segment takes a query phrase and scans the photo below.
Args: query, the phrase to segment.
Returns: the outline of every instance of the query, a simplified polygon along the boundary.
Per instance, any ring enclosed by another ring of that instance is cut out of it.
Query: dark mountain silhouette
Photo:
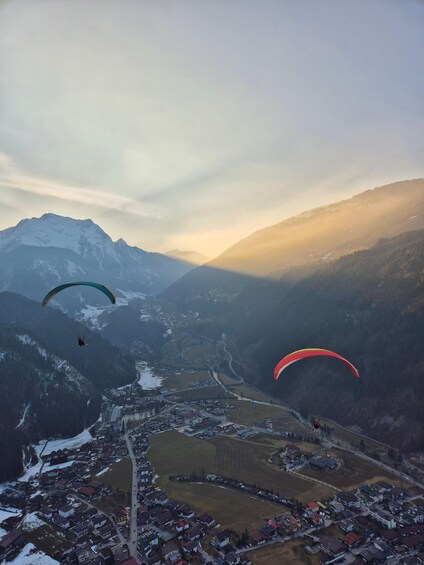
[[[359,426],[368,434],[406,449],[424,448],[424,337],[424,229],[381,240],[371,249],[352,253],[321,269],[310,277],[296,283],[262,280],[250,285],[212,322],[205,322],[204,331],[219,337],[224,330],[230,337],[231,345],[243,362],[247,379],[287,401],[290,405],[312,414],[331,417],[345,424]],[[282,356],[294,350],[307,347],[321,347],[335,350],[349,359],[360,370],[361,378],[357,382],[343,365],[334,360],[311,359],[291,365],[276,384],[272,379],[273,368]]]
[[[133,359],[103,338],[57,310],[43,307],[38,303],[16,294],[5,292],[0,294],[0,450],[0,482],[18,476],[22,470],[23,460],[23,447],[38,439],[54,435],[73,436],[94,422],[100,416],[101,392],[104,388],[123,385],[134,380],[136,373]],[[77,346],[77,335],[85,335],[87,346],[83,348]],[[30,451],[24,450],[28,457]]]

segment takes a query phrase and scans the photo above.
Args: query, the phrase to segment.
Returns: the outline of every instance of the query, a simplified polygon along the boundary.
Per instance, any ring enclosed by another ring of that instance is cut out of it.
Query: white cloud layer
[[[422,74],[424,46],[422,27],[424,4],[411,0],[387,0],[344,2],[301,0],[172,1],[106,0],[20,0],[0,3],[1,96],[0,135],[0,228],[9,226],[21,218],[49,211],[94,219],[113,236],[155,251],[184,246],[212,255],[259,228],[315,206],[337,200],[384,182],[422,176],[424,79]]]

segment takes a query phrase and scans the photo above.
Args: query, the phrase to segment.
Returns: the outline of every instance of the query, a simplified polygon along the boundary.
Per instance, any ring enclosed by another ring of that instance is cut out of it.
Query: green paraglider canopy
[[[97,289],[104,293],[110,300],[114,304],[116,303],[116,299],[113,293],[107,288],[103,285],[94,282],[86,281],[81,281],[77,282],[72,282],[63,284],[56,287],[47,293],[42,302],[43,307],[57,294],[63,290],[69,287],[76,286],[89,286]]]

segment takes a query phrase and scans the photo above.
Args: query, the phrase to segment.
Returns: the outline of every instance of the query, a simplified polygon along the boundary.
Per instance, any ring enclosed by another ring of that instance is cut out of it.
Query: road
[[[131,498],[130,518],[129,527],[129,533],[128,546],[130,555],[138,562],[137,545],[137,512],[138,508],[137,489],[138,484],[137,477],[137,465],[135,456],[130,438],[128,432],[125,432],[125,438],[128,452],[132,462],[132,475]]]

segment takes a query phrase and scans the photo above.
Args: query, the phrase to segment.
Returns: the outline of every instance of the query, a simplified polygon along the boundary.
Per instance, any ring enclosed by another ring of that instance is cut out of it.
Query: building
[[[393,516],[388,512],[374,505],[369,508],[369,515],[386,528],[389,529],[394,529],[396,526],[396,522]]]

